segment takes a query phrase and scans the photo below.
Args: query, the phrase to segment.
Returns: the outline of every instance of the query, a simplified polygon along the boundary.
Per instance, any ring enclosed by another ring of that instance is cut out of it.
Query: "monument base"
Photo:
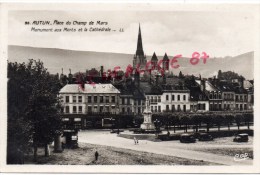
[[[141,129],[148,130],[155,130],[155,127],[153,123],[144,123],[142,124],[141,125]]]

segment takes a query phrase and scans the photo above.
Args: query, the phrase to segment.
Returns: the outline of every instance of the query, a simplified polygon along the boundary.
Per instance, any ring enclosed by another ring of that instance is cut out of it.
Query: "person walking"
[[[137,142],[135,141],[137,141],[135,136],[134,139],[135,146]]]
[[[99,160],[98,159],[99,154],[96,150],[95,155],[95,161]]]

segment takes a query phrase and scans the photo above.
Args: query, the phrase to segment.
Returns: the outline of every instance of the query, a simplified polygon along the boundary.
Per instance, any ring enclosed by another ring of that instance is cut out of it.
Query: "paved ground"
[[[216,147],[220,148],[224,147],[235,148],[252,148],[252,141],[248,143],[240,144],[241,143],[235,144],[232,141],[228,142],[224,142],[220,139],[213,142],[198,142],[194,144],[183,144],[178,141],[156,142],[149,141],[143,140],[139,140],[139,144],[135,145],[133,140],[120,137],[117,137],[116,133],[111,135],[109,131],[105,131],[99,130],[101,131],[86,130],[88,131],[83,131],[79,132],[79,142],[86,143],[111,146],[120,148],[124,148],[133,150],[142,151],[153,153],[178,157],[197,160],[201,160],[218,164],[231,165],[250,165],[253,163],[252,159],[245,160],[241,161],[234,161],[234,157],[210,153],[196,150],[198,148],[203,148],[207,149],[211,147]]]

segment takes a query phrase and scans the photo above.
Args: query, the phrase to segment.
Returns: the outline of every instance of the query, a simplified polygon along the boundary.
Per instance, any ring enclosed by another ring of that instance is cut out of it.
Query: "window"
[[[183,95],[183,100],[186,101],[186,95]]]
[[[100,103],[103,103],[104,101],[103,96],[100,96]]]
[[[170,100],[169,99],[169,96],[167,94],[166,96],[166,101]]]
[[[131,112],[129,106],[127,109],[127,113],[129,114]]]
[[[78,96],[78,102],[81,103],[82,103],[82,96]]]
[[[73,96],[73,103],[77,102],[76,101],[76,96]]]
[[[151,97],[151,103],[153,103],[153,97]]]
[[[172,101],[176,100],[175,99],[175,95],[172,95]]]
[[[161,102],[161,98],[162,97],[158,96],[158,102]]]
[[[168,113],[169,109],[169,105],[166,105],[166,110]]]
[[[94,103],[97,103],[97,96],[94,96]]]
[[[151,110],[153,113],[154,109],[153,111],[153,106],[151,106]]]
[[[88,113],[91,113],[92,111],[92,107],[90,106],[88,106]]]
[[[178,105],[178,112],[181,111],[180,105]]]
[[[161,112],[161,106],[158,106],[158,112]]]
[[[112,96],[112,103],[115,103],[115,96]]]
[[[73,106],[73,113],[77,113],[77,107],[75,106]]]
[[[106,96],[106,103],[109,103],[109,96]]]
[[[123,96],[121,99],[122,99],[122,103],[124,106],[125,102]]]
[[[244,104],[244,110],[247,110],[247,104]]]
[[[142,113],[141,112],[141,108],[139,106],[138,108],[138,114]]]
[[[92,96],[88,96],[88,103],[92,103]]]
[[[102,113],[104,108],[102,107],[104,106],[100,106],[100,112]]]
[[[178,100],[179,102],[180,100],[180,95],[177,96]]]
[[[141,100],[139,98],[138,103],[138,105],[141,105]]]
[[[202,110],[206,110],[206,105],[204,104],[202,104]]]
[[[97,106],[94,106],[94,110],[95,114],[97,111],[98,113]]]
[[[175,110],[175,105],[172,105],[172,112],[176,111]]]
[[[67,113],[71,112],[69,110],[69,106],[66,106],[65,108],[65,112]]]
[[[186,105],[183,105],[183,111],[186,112]]]
[[[82,113],[82,106],[79,106],[78,111],[80,113]]]
[[[66,96],[66,103],[69,103],[69,96]]]
[[[157,112],[157,106],[155,106],[155,112]]]

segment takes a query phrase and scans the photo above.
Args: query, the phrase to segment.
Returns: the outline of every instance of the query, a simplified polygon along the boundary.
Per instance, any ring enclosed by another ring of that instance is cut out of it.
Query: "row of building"
[[[134,70],[129,77],[123,77],[117,81],[111,81],[109,78],[104,81],[102,76],[103,68],[101,65],[101,72],[99,76],[94,77],[94,83],[89,84],[84,81],[78,84],[72,81],[74,76],[70,73],[68,77],[71,81],[63,81],[66,85],[60,91],[60,96],[63,107],[64,120],[68,120],[81,121],[85,127],[89,117],[94,116],[104,116],[109,118],[114,115],[120,116],[124,115],[141,116],[145,108],[145,102],[147,98],[150,102],[152,113],[156,113],[193,112],[222,111],[252,111],[254,102],[253,87],[253,81],[249,81],[242,79],[237,79],[229,80],[214,78],[204,79],[200,77],[189,76],[181,77],[174,76],[167,74],[169,67],[169,59],[166,53],[162,61],[162,66],[166,74],[152,74],[149,71],[144,73],[149,77],[144,79],[137,70],[139,68],[145,68],[147,64],[146,56],[144,54],[142,43],[141,30],[139,25],[139,32],[136,52],[133,58],[133,66]],[[156,72],[158,60],[155,52],[151,59],[152,65]],[[65,79],[62,73],[61,80]]]

